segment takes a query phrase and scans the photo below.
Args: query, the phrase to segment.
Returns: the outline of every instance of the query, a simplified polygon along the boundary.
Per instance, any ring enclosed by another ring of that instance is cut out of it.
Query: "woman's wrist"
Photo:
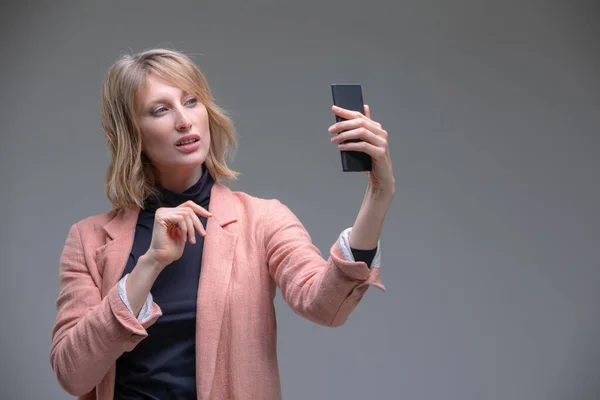
[[[367,185],[367,188],[365,194],[365,201],[376,201],[379,203],[391,203],[395,194],[395,184],[386,188],[382,188],[374,189],[371,185]]]
[[[157,261],[146,253],[139,257],[138,261],[126,281],[126,294],[129,303],[134,315],[138,316],[154,283],[162,269]]]
[[[162,261],[152,253],[152,250],[148,250],[146,253],[139,257],[136,267],[141,266],[141,268],[154,272],[157,276],[165,268],[167,264]]]
[[[141,256],[140,256],[136,265],[132,271],[127,281],[128,293],[131,280],[136,283],[136,289],[143,291],[149,291],[157,278],[164,267],[152,257],[147,253]]]

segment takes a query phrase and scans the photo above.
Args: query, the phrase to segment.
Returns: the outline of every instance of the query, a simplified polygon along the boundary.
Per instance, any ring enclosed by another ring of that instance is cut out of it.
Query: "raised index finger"
[[[337,115],[343,118],[348,120],[363,117],[364,115],[360,112],[347,109],[343,108],[333,105],[332,108],[332,112]]]
[[[199,214],[208,218],[213,216],[214,215],[196,203],[190,200],[189,200],[177,207],[186,207],[190,208],[197,214]]]

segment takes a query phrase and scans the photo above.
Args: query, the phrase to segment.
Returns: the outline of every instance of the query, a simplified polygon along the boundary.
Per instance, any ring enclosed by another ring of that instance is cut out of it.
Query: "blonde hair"
[[[207,109],[209,121],[211,143],[205,164],[213,179],[236,180],[239,173],[229,169],[225,161],[227,155],[232,155],[237,147],[237,135],[233,122],[215,102],[207,81],[201,71],[187,55],[177,51],[159,48],[122,56],[109,67],[105,76],[101,92],[101,112],[102,126],[107,138],[107,144],[110,155],[110,163],[105,176],[105,193],[114,208],[137,207],[144,208],[144,199],[157,195],[156,182],[156,172],[150,161],[142,152],[141,137],[137,121],[137,95],[148,74],[153,74],[195,96]]]

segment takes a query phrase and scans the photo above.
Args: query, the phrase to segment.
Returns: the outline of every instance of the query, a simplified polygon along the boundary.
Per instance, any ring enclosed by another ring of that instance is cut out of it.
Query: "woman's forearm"
[[[384,191],[375,192],[369,186],[366,191],[362,204],[349,236],[350,247],[359,250],[370,250],[376,248],[383,227],[385,216],[394,196],[394,190],[383,192]]]
[[[136,317],[138,316],[154,283],[161,271],[161,266],[159,266],[153,258],[146,253],[139,257],[137,264],[127,278],[126,285],[127,297],[133,312]]]

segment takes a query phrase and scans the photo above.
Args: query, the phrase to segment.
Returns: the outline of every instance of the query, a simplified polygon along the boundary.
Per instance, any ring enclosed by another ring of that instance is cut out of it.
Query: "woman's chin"
[[[177,157],[177,164],[189,166],[189,167],[200,166],[205,162],[207,153],[201,149],[199,149],[193,153],[185,154],[179,154]]]

